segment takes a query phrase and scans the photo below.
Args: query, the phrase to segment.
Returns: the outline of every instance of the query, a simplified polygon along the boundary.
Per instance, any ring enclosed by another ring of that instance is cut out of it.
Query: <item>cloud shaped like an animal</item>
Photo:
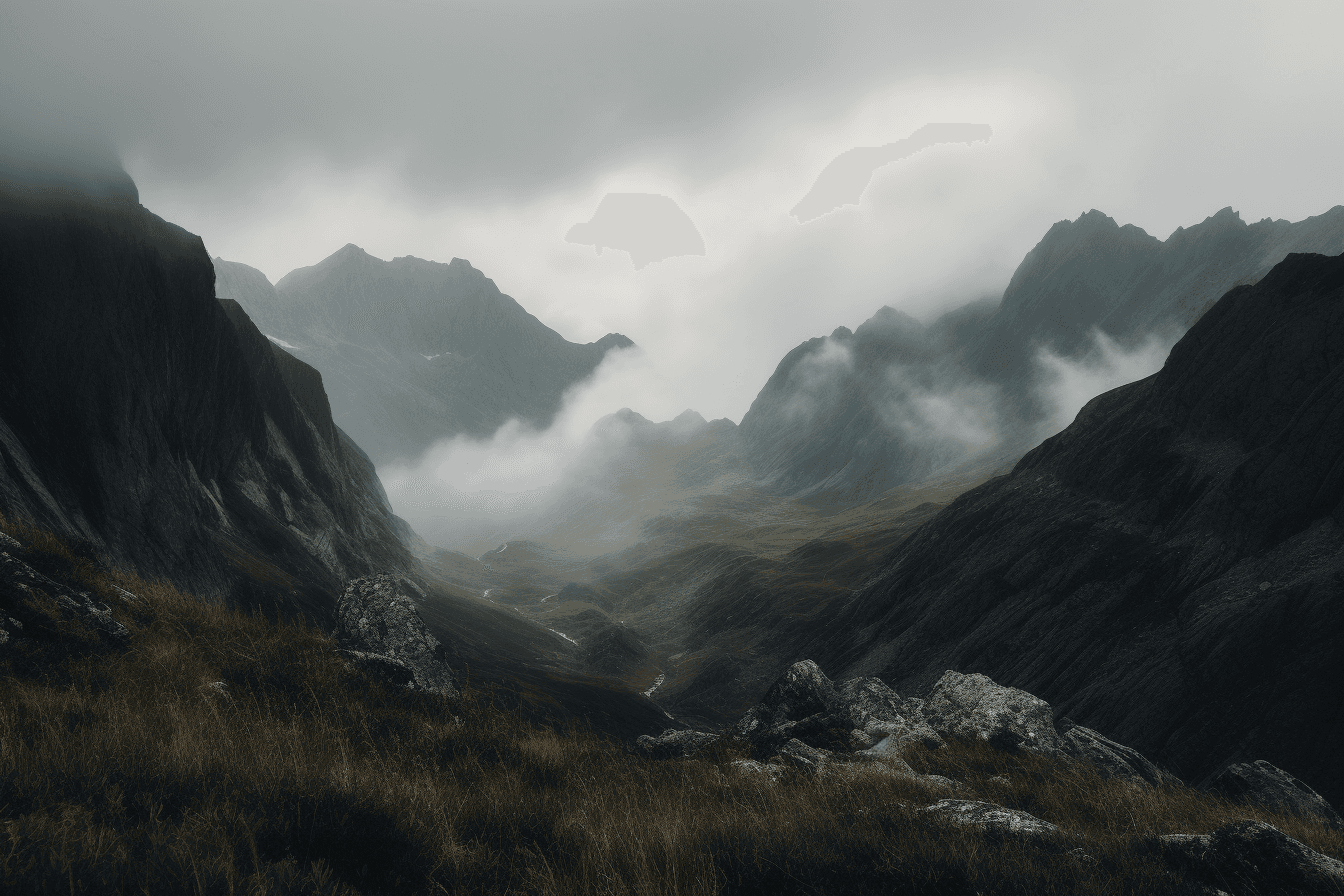
[[[809,192],[790,212],[803,224],[845,205],[858,204],[876,169],[892,162],[904,159],[922,150],[938,144],[988,142],[992,134],[991,126],[984,124],[950,123],[929,123],[918,129],[908,138],[878,147],[858,147],[840,154],[823,169]]]
[[[629,252],[637,270],[651,263],[675,256],[705,254],[705,246],[702,238],[689,216],[669,197],[657,194],[641,193],[609,193],[602,199],[590,220],[572,226],[565,237],[568,242],[594,246],[599,254],[605,247]]]

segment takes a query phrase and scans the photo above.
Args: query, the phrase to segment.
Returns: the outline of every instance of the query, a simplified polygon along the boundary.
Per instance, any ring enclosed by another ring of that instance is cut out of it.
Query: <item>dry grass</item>
[[[930,824],[914,810],[939,798],[910,781],[789,778],[775,785],[731,771],[729,751],[711,760],[655,763],[591,732],[537,725],[469,687],[457,703],[380,686],[346,667],[320,631],[206,604],[164,585],[101,569],[95,561],[25,527],[3,526],[31,547],[26,558],[100,593],[133,635],[129,648],[62,650],[42,655],[47,666],[5,658],[0,673],[0,880],[6,893],[621,893],[1159,893],[1185,890],[1142,844],[1153,833],[1205,831],[1248,813],[1183,789],[1137,789],[1028,756],[1010,757],[970,743],[909,757],[914,765],[967,782],[962,797],[983,798],[1030,811],[1082,836],[1051,850]],[[1251,812],[1332,856],[1344,856],[1344,838],[1317,825]],[[133,605],[119,601],[114,585],[138,596]],[[1067,852],[1079,844],[1094,860]],[[209,685],[225,681],[228,697]]]

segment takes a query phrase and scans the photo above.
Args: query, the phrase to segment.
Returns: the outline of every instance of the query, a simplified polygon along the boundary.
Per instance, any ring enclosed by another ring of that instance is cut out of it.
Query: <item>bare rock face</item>
[[[346,587],[338,603],[338,643],[348,652],[363,655],[356,658],[359,665],[373,672],[383,667],[399,670],[383,677],[404,684],[405,668],[409,670],[415,688],[452,697],[458,694],[445,649],[429,631],[416,608],[413,595],[423,598],[424,592],[406,577],[387,575],[376,575],[353,580]]]
[[[944,800],[920,810],[922,813],[961,827],[976,827],[997,833],[1026,837],[1051,837],[1063,834],[1060,828],[1028,813],[985,802],[968,800]]]
[[[1156,838],[1163,857],[1192,881],[1233,896],[1322,895],[1344,893],[1344,863],[1319,853],[1264,822],[1242,820],[1225,826],[1205,835],[1170,835]]]
[[[999,685],[986,676],[979,674],[965,675],[949,670],[939,680],[924,707],[927,723],[942,735],[984,740],[1001,749],[1021,749],[1052,753],[1060,750],[1061,742],[1054,726],[1052,709],[1048,703],[1024,691]]]
[[[636,739],[636,748],[653,759],[666,759],[679,757],[690,758],[720,740],[718,735],[686,729],[668,729],[657,737],[643,735]]]
[[[1237,802],[1256,804],[1287,811],[1308,818],[1319,818],[1336,827],[1342,826],[1341,817],[1327,801],[1304,783],[1263,759],[1250,763],[1232,764],[1219,773],[1209,784],[1207,790]]]
[[[110,607],[96,600],[87,592],[78,592],[39,573],[17,556],[23,546],[16,540],[0,532],[0,650],[17,638],[34,637],[79,637],[86,633],[88,642],[111,646],[127,643],[130,636],[128,630],[111,616]]]
[[[783,732],[791,726],[796,726],[810,719],[826,717],[838,706],[836,689],[830,680],[812,660],[804,660],[794,664],[773,684],[759,703],[746,713],[735,729],[738,734],[756,742],[771,731]],[[793,735],[785,734],[783,740]]]
[[[1061,735],[1061,749],[1063,753],[1076,759],[1090,763],[1112,777],[1143,781],[1152,786],[1159,786],[1180,783],[1179,778],[1154,764],[1136,750],[1113,741],[1090,729],[1074,724]]]

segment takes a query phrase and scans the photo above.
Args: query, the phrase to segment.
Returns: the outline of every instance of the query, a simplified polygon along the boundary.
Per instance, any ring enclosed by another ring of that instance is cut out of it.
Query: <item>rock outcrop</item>
[[[939,680],[923,707],[925,720],[943,736],[983,740],[1002,750],[1022,749],[1048,753],[1058,752],[1061,742],[1054,726],[1052,710],[1048,703],[1021,690],[998,685],[986,676],[979,674],[965,675],[949,670]]]
[[[494,282],[461,258],[446,264],[405,256],[384,262],[349,244],[316,265],[291,271],[273,287],[262,273],[245,265],[214,258],[217,296],[238,301],[263,331],[322,373],[336,422],[379,464],[414,460],[436,441],[455,435],[486,437],[511,418],[545,429],[559,409],[565,390],[589,376],[610,350],[634,345],[628,338],[614,333],[586,345],[570,343],[497,288]]]
[[[428,630],[415,605],[415,598],[424,599],[425,593],[407,577],[389,575],[373,575],[349,582],[337,604],[337,642],[347,657],[366,670],[390,682],[449,697],[457,696],[458,692],[452,671],[448,664],[448,651]]]
[[[1023,811],[1010,809],[991,803],[969,800],[949,800],[940,801],[920,810],[922,814],[959,827],[973,827],[997,834],[1039,840],[1045,838],[1060,838],[1065,834],[1060,828]]]
[[[23,544],[0,532],[0,651],[12,647],[12,642],[30,638],[78,640],[88,645],[114,646],[124,644],[130,639],[128,630],[113,618],[109,606],[97,600],[88,592],[79,592],[40,573],[22,559]]]
[[[1315,851],[1266,823],[1246,820],[1233,823],[1203,835],[1175,834],[1157,838],[1160,853],[1188,881],[1234,896],[1273,896],[1277,894],[1309,896],[1332,896],[1344,891],[1344,863]]]
[[[333,424],[320,374],[264,338],[236,305],[215,299],[214,271],[200,238],[160,219],[128,197],[33,189],[0,183],[0,429],[0,512],[13,519],[27,519],[72,541],[87,540],[119,564],[204,596],[329,621],[343,580],[376,571],[409,569],[414,562],[403,541],[412,534],[392,513],[368,458]]]
[[[841,326],[828,337],[809,340],[785,355],[741,422],[740,430],[756,472],[781,490],[797,494],[863,501],[902,483],[921,481],[984,451],[1009,463],[1057,428],[1040,354],[1080,361],[1100,355],[1098,332],[1124,347],[1134,347],[1150,336],[1171,340],[1188,330],[1204,310],[1235,285],[1255,282],[1292,252],[1344,252],[1344,205],[1296,223],[1266,220],[1247,224],[1229,207],[1162,240],[1094,210],[1054,225],[1019,265],[1000,300],[957,308],[927,326],[894,309],[884,308],[853,331]],[[946,416],[956,416],[956,426],[946,426]]]
[[[1336,827],[1342,827],[1341,817],[1326,800],[1308,786],[1290,774],[1264,760],[1232,764],[1216,775],[1206,787],[1209,791],[1236,802],[1264,806],[1292,813],[1303,817],[1320,819]]]

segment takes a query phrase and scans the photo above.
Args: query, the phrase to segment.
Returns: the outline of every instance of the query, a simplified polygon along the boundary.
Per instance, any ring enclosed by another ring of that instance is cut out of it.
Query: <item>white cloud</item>
[[[1144,378],[1160,370],[1180,334],[1151,334],[1135,345],[1124,347],[1102,331],[1097,330],[1092,333],[1092,347],[1077,359],[1065,358],[1043,348],[1036,355],[1038,394],[1048,411],[1048,416],[1037,436],[1038,441],[1060,432],[1072,423],[1078,413],[1091,399],[1108,391]]]

